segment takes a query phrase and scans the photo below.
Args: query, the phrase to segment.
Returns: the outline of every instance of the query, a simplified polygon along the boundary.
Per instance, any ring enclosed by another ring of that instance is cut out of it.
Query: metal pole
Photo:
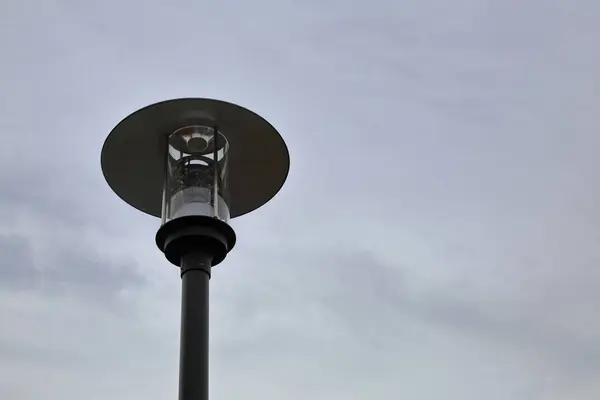
[[[208,400],[208,393],[209,373],[208,369],[209,353],[209,283],[212,260],[212,255],[201,252],[187,253],[181,257],[182,301],[179,381],[179,400]]]

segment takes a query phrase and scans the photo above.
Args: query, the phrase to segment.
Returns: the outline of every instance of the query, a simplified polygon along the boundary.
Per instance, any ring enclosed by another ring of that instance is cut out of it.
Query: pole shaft
[[[209,284],[212,256],[204,253],[190,253],[181,257],[182,299],[180,358],[179,385],[179,400],[208,400],[209,370],[208,372],[209,354]]]

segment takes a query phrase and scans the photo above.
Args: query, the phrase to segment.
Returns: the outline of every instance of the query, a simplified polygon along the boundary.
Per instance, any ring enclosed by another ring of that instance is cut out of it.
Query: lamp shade
[[[226,221],[257,209],[271,199],[281,189],[289,170],[289,155],[287,147],[276,129],[260,116],[249,110],[234,104],[218,100],[201,98],[185,98],[165,101],[142,108],[122,120],[109,134],[102,149],[101,160],[103,173],[108,183],[115,193],[131,206],[156,217],[162,217],[163,223],[180,217],[194,215],[211,216]]]

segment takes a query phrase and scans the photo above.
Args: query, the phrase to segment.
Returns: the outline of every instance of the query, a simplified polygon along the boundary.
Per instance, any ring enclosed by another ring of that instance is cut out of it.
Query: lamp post
[[[273,197],[283,185],[289,171],[289,153],[281,136],[268,122],[256,114],[242,107],[218,100],[198,98],[185,98],[165,101],[145,107],[126,117],[110,132],[103,146],[101,157],[102,170],[109,185],[118,196],[132,206],[146,213],[161,218],[161,225],[156,235],[156,243],[169,262],[180,267],[182,284],[181,337],[180,349],[179,400],[208,400],[208,349],[209,283],[211,268],[222,262],[235,243],[237,237],[227,221],[259,208]]]

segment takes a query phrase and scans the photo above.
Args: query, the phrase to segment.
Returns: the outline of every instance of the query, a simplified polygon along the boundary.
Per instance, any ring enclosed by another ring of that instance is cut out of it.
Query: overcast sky
[[[159,220],[132,209],[111,192],[100,170],[100,149],[109,131],[126,115],[150,103],[177,97],[212,97],[240,104],[267,118],[283,135],[291,154],[291,171],[283,190],[262,209],[232,221],[239,243],[211,279],[211,399],[246,399],[593,400],[600,398],[600,172],[600,54],[600,3],[594,0],[318,1],[147,1],[1,0],[0,9],[0,398],[10,400],[162,400],[177,397],[180,277],[153,244]]]

